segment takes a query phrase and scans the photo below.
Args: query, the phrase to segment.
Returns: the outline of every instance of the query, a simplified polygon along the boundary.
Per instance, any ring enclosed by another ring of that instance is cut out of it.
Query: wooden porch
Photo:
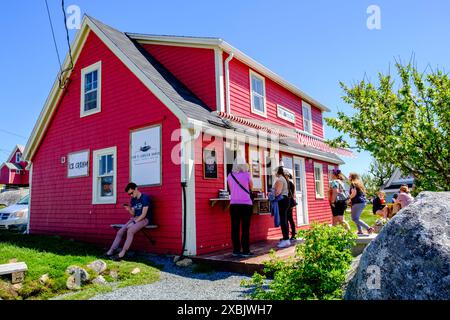
[[[276,257],[283,259],[287,259],[294,256],[295,252],[295,244],[299,244],[303,240],[297,240],[296,243],[287,248],[277,248],[278,240],[268,240],[251,244],[251,250],[255,255],[251,257],[234,257],[232,254],[232,249],[228,249],[190,258],[196,263],[201,263],[210,265],[217,270],[241,273],[251,275],[255,272],[263,274],[264,262],[270,260],[269,252],[272,248],[275,252]],[[359,236],[356,242],[356,246],[351,250],[354,256],[361,254],[364,249],[372,240],[376,238],[377,234]]]

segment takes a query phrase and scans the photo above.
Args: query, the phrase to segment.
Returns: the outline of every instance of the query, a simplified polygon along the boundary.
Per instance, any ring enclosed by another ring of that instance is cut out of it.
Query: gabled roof
[[[142,81],[144,85],[174,113],[179,119],[181,123],[187,123],[189,119],[205,122],[218,119],[217,115],[211,112],[207,106],[188,89],[165,68],[136,42],[129,38],[126,34],[106,25],[99,21],[86,15],[83,20],[81,27],[72,45],[74,64],[80,53],[89,32],[94,32],[113,53]],[[59,82],[55,80],[52,90],[42,110],[25,149],[24,158],[32,160],[37,147],[44,134],[53,114],[62,91],[58,86]],[[66,69],[69,65],[69,60],[67,56],[62,69]],[[69,77],[71,73],[66,73],[64,77]]]
[[[331,110],[315,99],[263,65],[220,38],[208,37],[194,37],[184,36],[162,35],[157,35],[133,33],[126,33],[127,36],[139,42],[161,42],[170,43],[176,45],[199,46],[216,47],[221,49],[229,54],[233,54],[235,58],[245,63],[255,70],[303,99],[323,111],[329,112]]]
[[[24,149],[25,147],[22,145],[17,144],[14,148],[11,153],[7,159],[7,161],[10,161],[15,155],[18,149],[23,155]]]
[[[197,123],[219,125],[223,123],[221,118],[199,99],[137,42],[137,38],[133,37],[104,24],[90,16],[85,16],[80,29],[72,45],[72,57],[75,65],[90,31],[95,33],[100,39],[149,90],[177,117],[182,124],[188,124]],[[35,126],[23,154],[23,159],[32,160],[35,153],[47,129],[63,90],[59,88],[59,81],[56,79]],[[327,158],[332,158],[333,162],[342,163],[340,159],[331,153],[327,153]],[[325,156],[325,154],[313,148],[309,148],[313,155]],[[69,68],[69,58],[67,55],[62,69]],[[298,144],[291,145],[291,147],[300,150],[307,150]],[[65,78],[70,77],[71,72],[65,74]]]

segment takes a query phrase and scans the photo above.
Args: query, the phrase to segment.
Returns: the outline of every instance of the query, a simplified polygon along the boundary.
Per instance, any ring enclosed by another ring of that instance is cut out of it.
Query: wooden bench
[[[4,264],[0,265],[0,275],[11,274],[12,274],[12,283],[19,283],[23,281],[24,279],[24,272],[28,270],[27,265],[23,262],[19,262],[17,263],[12,263]]]
[[[157,225],[150,224],[152,225],[148,225],[141,229],[140,230],[139,232],[142,232],[147,239],[149,240],[152,245],[155,245],[156,241],[151,238],[147,233],[146,230],[155,229],[159,228],[158,227]],[[115,229],[116,230],[118,230],[124,226],[124,224],[111,224],[111,227]]]

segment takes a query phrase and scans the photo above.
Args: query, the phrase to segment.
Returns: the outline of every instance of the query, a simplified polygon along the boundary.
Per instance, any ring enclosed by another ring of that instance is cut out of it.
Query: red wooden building
[[[27,168],[28,162],[23,160],[22,155],[24,151],[24,147],[20,145],[16,145],[10,155],[5,162],[0,165],[0,184],[4,184],[7,188],[14,187],[27,187],[29,184],[29,172]]]
[[[298,207],[296,211],[298,227],[305,227],[313,221],[330,222],[331,215],[326,197],[329,170],[344,162],[337,156],[348,154],[347,150],[329,148],[324,142],[322,114],[329,109],[221,39],[147,35],[120,32],[86,15],[72,46],[74,69],[65,76],[70,80],[63,90],[56,81],[26,147],[25,156],[32,164],[30,232],[42,234],[56,234],[109,246],[114,237],[111,223],[123,223],[129,216],[121,205],[130,199],[123,189],[129,181],[135,181],[153,200],[154,222],[159,227],[152,232],[157,244],[151,247],[144,237],[136,237],[134,248],[159,253],[180,254],[185,238],[185,255],[197,255],[231,247],[230,219],[225,200],[216,200],[220,189],[226,189],[226,177],[235,156],[239,153],[248,159],[256,189],[266,193],[272,180],[272,170],[282,160],[285,166],[293,171],[297,188]],[[255,214],[252,219],[251,242],[280,236],[280,228],[274,228],[271,214]],[[66,57],[65,68],[71,63]],[[183,182],[186,193],[185,201],[183,195]]]

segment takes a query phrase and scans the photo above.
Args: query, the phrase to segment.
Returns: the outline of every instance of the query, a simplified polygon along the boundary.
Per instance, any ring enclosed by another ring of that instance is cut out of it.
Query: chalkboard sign
[[[207,179],[215,179],[218,177],[217,168],[217,161],[216,154],[215,150],[204,149],[204,158],[203,156],[204,164],[204,178]]]

